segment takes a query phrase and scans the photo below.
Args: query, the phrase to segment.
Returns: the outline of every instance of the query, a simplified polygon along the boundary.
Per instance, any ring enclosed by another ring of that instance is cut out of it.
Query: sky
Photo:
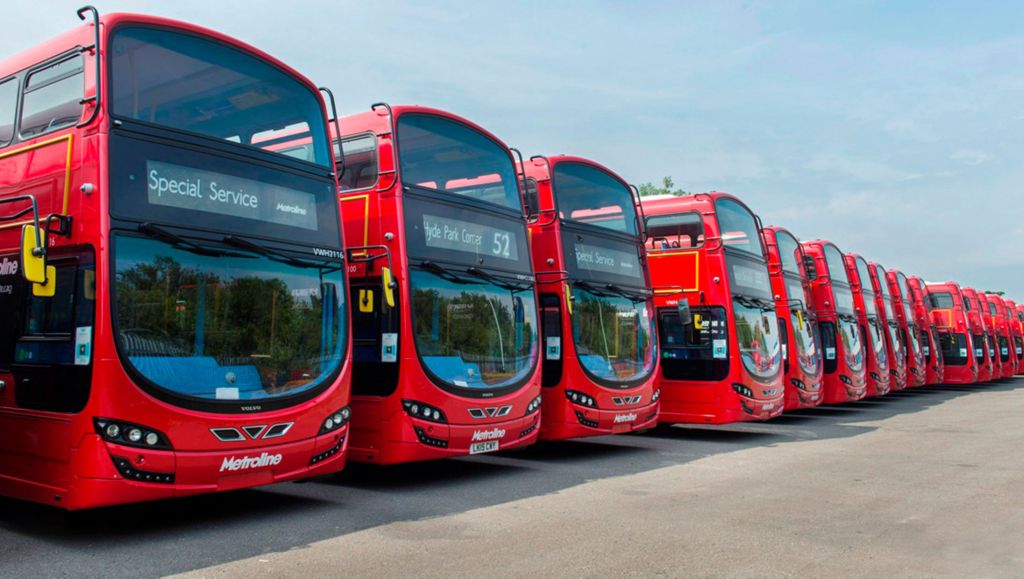
[[[98,3],[99,10],[144,12],[191,21],[249,42],[288,63],[320,85],[333,87],[341,116],[365,110],[376,101],[434,106],[458,113],[484,126],[526,155],[567,153],[589,157],[610,167],[632,183],[658,182],[667,175],[686,191],[723,190],[739,195],[767,224],[786,226],[802,239],[828,238],[843,250],[932,281],[952,280],[1024,301],[1024,2],[861,1],[691,2],[512,1],[408,2],[183,0],[154,2],[116,0]],[[6,20],[21,23],[0,35],[0,59],[79,24],[74,12],[80,2],[38,0],[5,6]]]

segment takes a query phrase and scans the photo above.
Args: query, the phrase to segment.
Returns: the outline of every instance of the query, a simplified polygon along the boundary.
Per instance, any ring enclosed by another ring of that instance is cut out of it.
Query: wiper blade
[[[176,248],[181,249],[199,255],[211,257],[252,257],[245,254],[218,249],[204,246],[185,238],[159,226],[147,222],[141,224],[137,227],[137,231],[155,239],[162,241]]]
[[[335,272],[343,267],[334,262],[307,260],[290,256],[258,244],[243,238],[232,235],[228,235],[223,238],[224,243],[262,255],[274,261],[297,267],[312,268],[317,268]]]
[[[742,295],[734,295],[733,299],[737,302],[745,307],[768,311],[774,310],[776,305],[771,301],[755,297]]]
[[[575,280],[572,282],[572,286],[580,288],[594,295],[601,297],[614,297],[614,294],[587,281],[581,280]]]
[[[651,297],[652,293],[648,291],[634,292],[621,287],[615,284],[610,283],[605,286],[608,290],[634,302],[641,302],[645,301]]]
[[[427,260],[420,262],[419,267],[436,275],[447,281],[463,285],[478,285],[483,283],[474,279],[470,279],[463,276],[456,272],[446,268],[438,263]]]
[[[467,273],[510,291],[525,291],[533,287],[529,284],[523,283],[516,283],[508,281],[473,266],[466,269]]]

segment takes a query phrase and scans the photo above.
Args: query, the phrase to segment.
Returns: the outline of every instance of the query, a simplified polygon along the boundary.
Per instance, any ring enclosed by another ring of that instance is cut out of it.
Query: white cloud
[[[980,165],[988,162],[992,160],[992,156],[988,153],[979,149],[957,149],[950,155],[950,159],[971,166]]]

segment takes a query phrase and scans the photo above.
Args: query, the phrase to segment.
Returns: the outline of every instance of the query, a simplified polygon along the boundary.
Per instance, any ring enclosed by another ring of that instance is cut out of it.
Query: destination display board
[[[318,212],[316,195],[281,186],[212,171],[158,161],[148,160],[146,164],[146,176],[147,198],[150,204],[251,219],[268,223],[311,230],[318,230]]]
[[[450,250],[514,261],[519,259],[518,247],[519,240],[515,232],[488,224],[470,222],[453,218],[424,213],[422,217],[424,241],[426,246],[430,248]]]
[[[574,247],[576,267],[581,270],[599,271],[610,274],[627,277],[639,277],[641,273],[641,265],[637,253],[602,247],[595,245],[577,242]]]

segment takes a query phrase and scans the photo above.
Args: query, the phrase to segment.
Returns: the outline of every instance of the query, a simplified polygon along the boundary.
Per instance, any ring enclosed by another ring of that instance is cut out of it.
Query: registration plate
[[[471,444],[469,448],[469,454],[479,454],[497,451],[499,447],[499,441],[485,441],[487,442],[482,442]]]
[[[764,405],[763,406],[763,410],[765,410],[765,411],[774,409],[774,403],[768,403]]]

